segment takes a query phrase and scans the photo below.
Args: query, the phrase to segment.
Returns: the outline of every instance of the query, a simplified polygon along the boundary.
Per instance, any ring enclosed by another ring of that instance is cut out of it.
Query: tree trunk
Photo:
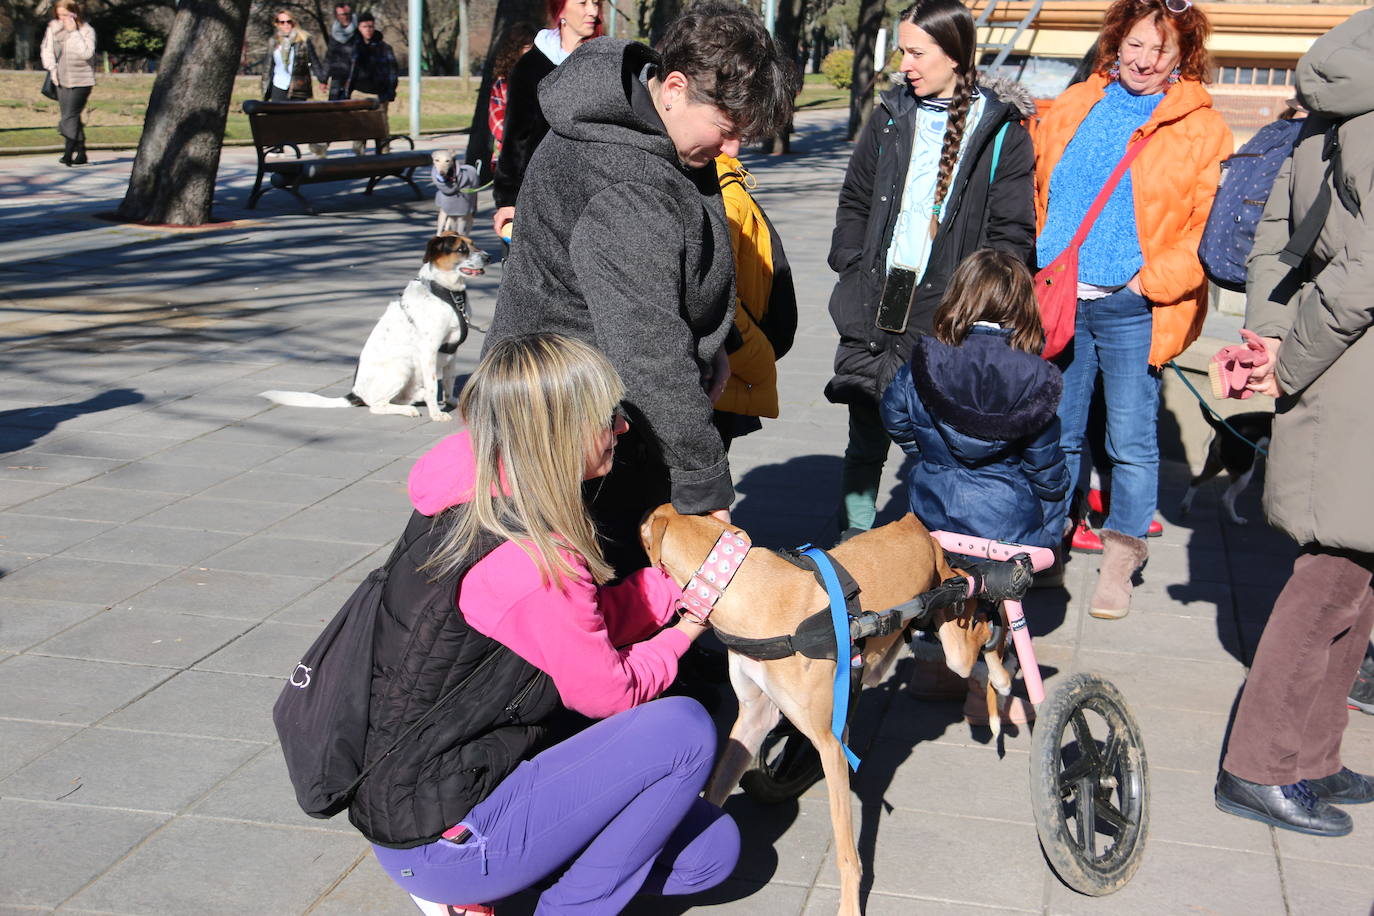
[[[649,37],[651,46],[656,46],[663,37],[668,27],[681,13],[684,5],[682,0],[656,0],[652,10],[649,26]]]
[[[877,36],[885,11],[883,0],[861,0],[858,23],[854,38],[854,56],[851,87],[850,110],[847,139],[853,140],[863,125],[872,109],[875,84],[875,75],[873,64]]]
[[[124,220],[156,224],[199,225],[209,221],[228,108],[247,22],[250,0],[181,0],[150,96],[144,125],[126,194],[116,213]]]
[[[809,0],[778,0],[775,37],[786,59],[794,64],[798,73],[799,89],[806,69],[801,54],[802,27],[808,13]],[[792,121],[789,117],[788,123],[778,135],[765,141],[762,149],[769,154],[790,154],[790,135],[792,131]]]
[[[525,21],[542,28],[545,21],[545,5],[543,0],[498,0],[491,28],[491,46],[483,56],[482,78],[475,104],[464,162],[471,164],[482,163],[481,174],[483,183],[490,179],[490,160],[492,148],[492,139],[488,122],[488,113],[491,85],[494,79],[492,71],[494,45],[502,39],[510,26],[518,22]]]

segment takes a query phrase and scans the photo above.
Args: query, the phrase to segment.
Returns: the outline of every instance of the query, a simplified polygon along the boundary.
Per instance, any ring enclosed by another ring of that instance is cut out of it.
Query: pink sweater
[[[499,642],[551,676],[565,706],[590,717],[607,717],[658,696],[675,679],[679,660],[691,641],[675,628],[656,632],[670,619],[681,590],[665,572],[650,568],[639,570],[615,586],[596,586],[579,554],[560,551],[578,575],[545,586],[534,563],[517,542],[506,542],[476,564],[462,580],[456,604],[469,624],[479,632]],[[445,438],[418,461],[408,477],[411,502],[420,513],[431,516],[470,499],[475,471],[467,431]]]

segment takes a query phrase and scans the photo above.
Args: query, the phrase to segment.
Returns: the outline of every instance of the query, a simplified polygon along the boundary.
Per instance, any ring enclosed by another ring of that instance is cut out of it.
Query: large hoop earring
[[[1109,80],[1114,82],[1119,80],[1120,74],[1120,68],[1121,62],[1119,58],[1114,61],[1114,62],[1109,69],[1107,75]]]

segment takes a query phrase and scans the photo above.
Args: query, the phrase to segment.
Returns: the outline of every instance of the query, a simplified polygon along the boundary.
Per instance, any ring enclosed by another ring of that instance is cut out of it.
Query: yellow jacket
[[[775,273],[773,236],[769,224],[747,188],[755,182],[735,158],[721,154],[716,161],[736,264],[736,305],[735,326],[743,343],[729,354],[731,375],[715,409],[742,415],[777,418],[779,410],[775,348],[764,328],[782,323],[788,346],[795,328],[795,306],[791,317],[770,314],[770,302],[774,297]],[[777,280],[791,284],[790,274]]]

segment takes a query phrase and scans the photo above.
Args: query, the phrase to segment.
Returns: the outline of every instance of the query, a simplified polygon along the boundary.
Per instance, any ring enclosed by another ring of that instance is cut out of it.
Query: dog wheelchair
[[[1073,673],[1047,699],[1021,603],[1036,573],[1054,562],[1049,550],[936,531],[931,534],[948,553],[973,558],[973,563],[957,563],[963,572],[931,590],[887,610],[849,614],[851,647],[870,636],[890,635],[910,626],[912,634],[932,631],[934,612],[975,597],[1000,610],[1001,625],[1009,631],[1029,697],[1036,710],[1030,759],[1030,784],[1033,813],[1042,849],[1055,874],[1070,888],[1092,897],[1113,893],[1128,883],[1138,869],[1147,837],[1149,817],[1148,766],[1140,732],[1117,687],[1091,673]],[[820,760],[809,740],[784,723],[766,740],[739,784],[750,797],[765,804],[797,798],[821,776]],[[791,637],[782,637],[794,650],[810,656],[828,628],[811,617]],[[862,671],[851,671],[848,709],[852,717]],[[831,657],[854,658],[856,653],[837,652],[837,640],[832,635],[826,647]],[[749,654],[766,646],[731,647]]]

